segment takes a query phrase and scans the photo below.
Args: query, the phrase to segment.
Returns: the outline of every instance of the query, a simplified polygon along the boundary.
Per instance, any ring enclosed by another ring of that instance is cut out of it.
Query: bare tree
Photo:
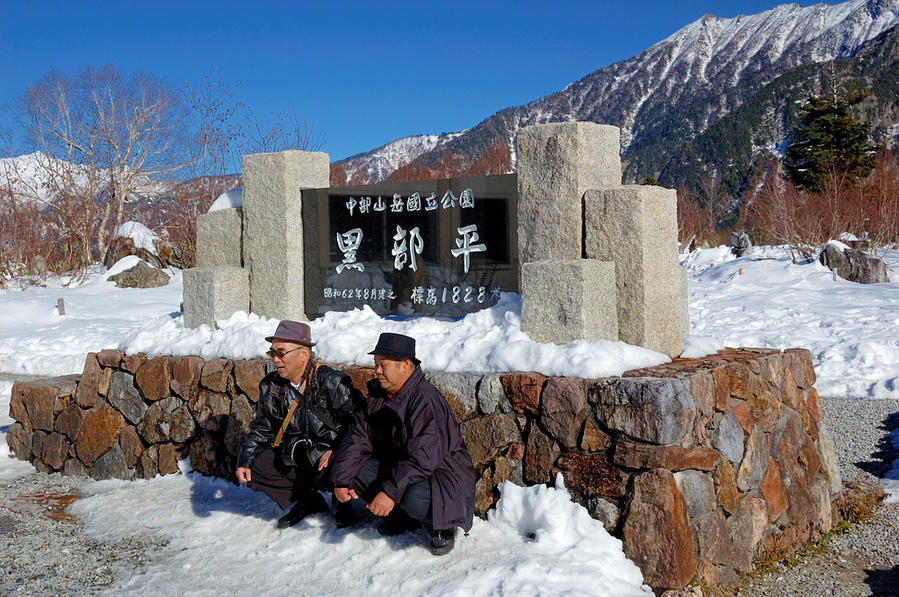
[[[160,191],[159,181],[183,168],[190,160],[184,140],[187,112],[178,94],[159,78],[140,72],[127,77],[109,65],[101,68],[88,67],[72,78],[59,70],[51,70],[21,96],[17,102],[24,144],[33,152],[28,163],[36,169],[36,176],[25,176],[25,172],[9,172],[7,178],[16,177],[19,195],[37,202],[54,212],[59,233],[75,242],[83,265],[102,257],[123,217],[126,202],[137,195]]]

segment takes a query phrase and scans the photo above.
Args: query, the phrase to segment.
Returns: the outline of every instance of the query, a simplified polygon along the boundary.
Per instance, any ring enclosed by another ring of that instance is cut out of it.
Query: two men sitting
[[[332,506],[339,529],[355,523],[354,499],[366,502],[368,510],[383,520],[377,530],[383,535],[394,535],[423,526],[430,536],[432,554],[441,555],[453,549],[456,526],[468,532],[473,520],[475,475],[472,462],[457,423],[443,395],[426,380],[415,355],[415,339],[400,334],[382,333],[374,350],[376,378],[368,383],[368,399],[363,399],[346,375],[314,362],[311,351],[312,342],[308,324],[283,320],[270,340],[272,347],[269,354],[277,370],[262,379],[257,412],[238,457],[237,480],[265,493],[283,508],[297,502],[278,522],[279,529],[294,525],[309,514],[327,509],[319,490],[333,487]]]

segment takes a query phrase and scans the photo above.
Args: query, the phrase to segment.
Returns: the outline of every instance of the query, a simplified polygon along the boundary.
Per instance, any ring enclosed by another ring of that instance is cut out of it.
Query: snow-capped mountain
[[[563,121],[590,121],[620,126],[622,150],[627,167],[625,178],[666,173],[677,147],[692,139],[754,97],[764,87],[797,67],[855,56],[859,49],[899,25],[899,0],[853,0],[835,5],[820,4],[806,7],[788,3],[757,14],[726,19],[706,15],[634,57],[596,71],[557,92],[520,107],[506,108],[469,130],[444,143],[444,149],[471,161],[500,135],[512,140],[520,128],[533,124]],[[352,157],[354,169],[372,171],[372,182],[384,178],[376,172],[387,172],[366,164],[381,158],[378,150]],[[770,125],[782,129],[765,142],[773,148],[787,132],[782,121]],[[426,165],[435,152],[427,150],[416,158]],[[799,89],[806,96],[815,90]]]
[[[111,175],[109,170],[101,169],[95,173],[90,167],[53,158],[41,152],[32,153],[10,158],[0,158],[0,189],[8,191],[21,200],[51,203],[67,188],[76,190],[81,193],[88,192],[99,194],[108,189],[110,185]],[[154,180],[146,176],[138,176],[134,190],[135,196],[150,197],[164,194],[170,190],[170,186],[167,182]]]
[[[466,131],[454,133],[446,133],[439,135],[415,135],[402,138],[365,153],[355,155],[338,162],[345,171],[349,182],[373,182],[382,180],[399,168],[411,162],[420,156],[441,146],[463,135]]]

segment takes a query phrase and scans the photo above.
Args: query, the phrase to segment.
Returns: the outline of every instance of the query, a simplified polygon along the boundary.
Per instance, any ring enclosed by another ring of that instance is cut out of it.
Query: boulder
[[[108,277],[108,280],[113,281],[117,287],[124,288],[153,288],[167,285],[170,279],[169,275],[164,272],[159,268],[151,266],[144,261],[139,261],[135,266],[119,273]]]
[[[735,257],[741,257],[745,254],[751,251],[752,247],[751,239],[745,231],[733,232],[730,235],[729,248]]]
[[[824,248],[819,257],[820,263],[845,280],[863,284],[889,282],[885,263],[880,259],[869,256],[864,253],[837,242],[831,241]]]

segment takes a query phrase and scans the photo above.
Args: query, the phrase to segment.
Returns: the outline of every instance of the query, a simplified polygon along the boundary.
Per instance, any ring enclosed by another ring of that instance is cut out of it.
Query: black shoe
[[[351,501],[340,502],[332,495],[333,513],[337,528],[340,529],[348,527],[354,524],[357,519],[356,514]]]
[[[419,522],[411,518],[404,512],[398,508],[395,508],[381,523],[378,527],[379,534],[386,536],[395,536],[411,530],[415,530],[420,526]]]
[[[282,529],[288,528],[297,524],[307,516],[315,513],[327,511],[327,506],[323,497],[316,492],[315,494],[302,498],[283,516],[279,518],[276,524],[277,528]]]
[[[431,540],[431,553],[436,556],[448,554],[453,549],[454,545],[455,528],[449,528],[451,529],[439,530],[431,530],[429,533]]]

